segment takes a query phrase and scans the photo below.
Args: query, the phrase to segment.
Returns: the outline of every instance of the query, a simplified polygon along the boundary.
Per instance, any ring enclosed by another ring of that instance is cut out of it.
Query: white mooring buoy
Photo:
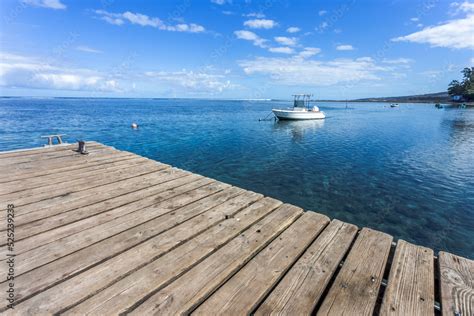
[[[131,124],[131,128],[134,129],[138,129],[138,124],[134,122],[134,123]]]

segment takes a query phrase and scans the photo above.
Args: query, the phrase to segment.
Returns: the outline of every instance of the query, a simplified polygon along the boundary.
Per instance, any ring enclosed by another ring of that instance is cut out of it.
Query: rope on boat
[[[272,116],[273,112],[270,112],[265,118],[261,119],[258,120],[261,121],[268,121],[275,120],[276,118],[275,116],[271,118],[269,118],[271,114]]]

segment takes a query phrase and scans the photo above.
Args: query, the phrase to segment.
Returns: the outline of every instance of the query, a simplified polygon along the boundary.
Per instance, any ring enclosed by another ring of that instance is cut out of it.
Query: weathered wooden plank
[[[15,223],[19,226],[58,214],[78,209],[79,207],[91,206],[97,203],[131,192],[137,191],[155,184],[160,181],[160,177],[167,177],[168,174],[178,174],[187,175],[188,173],[178,169],[172,168],[166,168],[143,175],[139,174],[135,176],[88,189],[70,193],[70,194],[58,196],[18,207],[16,207],[15,214],[16,219]]]
[[[162,215],[129,229],[68,255],[16,277],[16,285],[17,301],[27,298],[44,290],[49,287],[90,268],[121,253],[133,248],[146,241],[167,231],[192,217],[204,212],[222,202],[222,196],[215,196],[217,202],[209,199],[205,201],[202,198],[205,192],[198,189],[188,193],[178,199],[162,203],[150,211],[160,212]],[[217,182],[204,188],[209,194],[216,193],[230,186]],[[179,237],[174,231],[167,239],[170,246],[175,246]],[[138,215],[142,217],[149,211],[141,211]],[[140,252],[139,256],[144,255]]]
[[[8,159],[18,157],[33,156],[42,155],[46,153],[57,152],[72,150],[76,150],[78,145],[76,144],[65,144],[61,146],[44,147],[40,147],[24,149],[20,149],[11,151],[6,151],[0,152],[0,159]],[[100,147],[111,147],[92,141],[87,141],[86,144],[87,147],[95,148]]]
[[[107,157],[110,158],[114,157],[119,152],[109,149],[100,149],[100,150],[92,152],[88,155],[77,154],[74,156],[43,161],[42,162],[36,161],[14,164],[12,165],[1,167],[0,170],[6,176],[1,181],[6,181],[17,180],[19,176],[24,176],[31,177],[31,174],[39,172],[52,171],[63,168],[73,166],[80,167],[87,164],[95,159]]]
[[[432,250],[424,247],[414,245],[399,239],[391,268],[387,287],[385,291],[382,305],[380,315],[434,315],[434,254]]]
[[[103,168],[100,173],[94,172],[86,173],[85,177],[72,177],[66,176],[62,182],[63,186],[82,188],[81,185],[96,181],[106,176],[112,176],[116,173],[124,172],[126,170],[123,166],[124,162],[113,164]],[[52,188],[57,187],[57,183],[46,183],[39,187],[30,189],[25,191],[23,190],[8,194],[8,198],[4,195],[0,196],[0,201],[7,198],[10,200],[18,200],[37,195],[46,192],[51,191]],[[152,162],[147,161],[140,158],[134,158],[128,162],[128,168],[132,169],[154,168],[156,165]]]
[[[61,146],[43,147],[45,146],[31,148],[19,149],[8,151],[0,151],[0,159],[11,158],[20,156],[39,155],[44,154],[42,153],[50,152],[68,150],[72,150],[78,147],[74,144],[65,144]]]
[[[6,170],[13,166],[19,168],[34,164],[62,164],[68,161],[81,160],[87,156],[71,150],[59,153],[47,153],[42,155],[31,157],[28,156],[24,157],[19,157],[0,160],[0,170]],[[91,148],[88,153],[93,155],[97,153],[113,153],[115,150],[111,148],[103,147],[99,147],[95,148]]]
[[[17,194],[18,192],[25,191],[31,192],[33,189],[38,190],[42,187],[54,185],[61,183],[67,186],[69,181],[83,179],[87,179],[89,180],[105,170],[117,170],[124,167],[135,166],[146,161],[139,157],[129,157],[121,158],[123,157],[116,158],[112,157],[111,159],[100,165],[93,166],[60,174],[51,174],[46,177],[32,178],[10,182],[6,185],[0,186],[0,196],[6,195]]]
[[[226,209],[217,215],[203,214],[204,218],[197,218],[197,223],[205,223],[218,220],[214,226],[167,254],[95,295],[69,311],[69,314],[83,314],[87,313],[100,314],[104,313],[117,314],[124,312],[148,294],[156,291],[177,278],[196,264],[242,232],[247,229],[255,231],[271,221],[273,217],[265,218],[250,228],[252,224],[258,221],[282,204],[278,201],[270,198],[265,198],[247,207],[236,214],[235,209]],[[253,193],[247,193],[244,198],[249,199],[248,195]]]
[[[439,262],[441,299],[441,304],[443,315],[459,315],[461,316],[474,315],[474,261],[445,252],[440,252],[438,260]]]
[[[16,222],[16,240],[19,241],[45,231],[69,224],[88,217],[105,212],[112,209],[132,203],[140,203],[139,205],[143,207],[152,205],[155,200],[150,200],[153,195],[169,190],[199,179],[203,179],[203,177],[197,175],[181,172],[172,172],[171,168],[147,175],[143,182],[140,178],[127,179],[126,183],[117,183],[117,189],[108,191],[106,195],[101,197],[106,200],[90,201],[95,203],[69,210],[63,210],[60,208],[63,204],[57,206],[56,208],[52,207],[39,210],[30,216],[27,214],[21,214]],[[144,204],[139,201],[145,199],[151,204]],[[166,194],[173,192],[167,192]]]
[[[90,152],[89,155],[82,155],[78,153],[69,157],[60,157],[58,158],[40,161],[34,161],[14,164],[2,167],[0,167],[0,171],[6,175],[4,181],[16,180],[20,176],[27,176],[32,177],[32,174],[40,172],[60,170],[63,168],[73,166],[80,167],[100,158],[106,157],[111,158],[119,154],[125,153],[111,149],[105,148],[103,149],[98,149]]]
[[[122,202],[116,202],[117,199],[107,201],[113,203],[98,203],[91,206],[76,210],[73,212],[62,213],[57,216],[52,217],[20,227],[17,234],[21,236],[27,235],[27,233],[41,232],[32,237],[20,240],[15,242],[15,254],[19,255],[25,252],[50,243],[56,240],[63,238],[116,219],[129,213],[134,212],[151,205],[160,199],[163,200],[177,194],[173,189],[193,182],[203,178],[196,175],[190,175],[185,177],[181,177],[153,187],[149,190],[134,192],[134,196],[121,196],[119,197]],[[5,258],[8,251],[5,247],[0,250],[0,258]],[[143,195],[142,199],[153,195],[153,198],[146,199],[149,203],[144,204],[142,200],[134,198]],[[204,183],[210,183],[210,180]],[[193,183],[192,187],[196,186]],[[121,204],[116,206],[114,204]],[[128,207],[121,207],[126,205]]]
[[[27,155],[23,154],[15,156],[5,157],[2,160],[0,157],[0,168],[8,165],[25,163],[26,162],[38,161],[40,162],[52,159],[69,157],[73,156],[82,155],[76,151],[77,146],[75,147],[70,147],[66,150],[50,150],[44,151],[40,154],[36,155],[37,154]],[[87,147],[89,152],[93,152],[103,150],[116,150],[107,146],[94,144]]]
[[[33,189],[25,192],[20,192],[0,197],[0,205],[6,205],[10,203],[15,204],[15,206],[21,206],[55,197],[80,191],[110,183],[116,182],[121,180],[147,174],[165,168],[164,166],[155,165],[150,162],[143,162],[141,164],[127,168],[120,168],[109,171],[105,171],[90,179],[83,179],[73,180],[60,186],[56,185],[42,187],[37,189]]]
[[[352,241],[357,232],[357,227],[334,219],[329,225],[288,272],[278,285],[265,300],[255,313],[255,315],[311,315],[316,305],[346,252],[349,248]]]
[[[385,267],[390,250],[392,237],[384,233],[373,230],[367,228],[363,228],[356,240],[346,260],[343,265],[317,314],[318,315],[372,315],[377,298]]]
[[[157,202],[145,208],[135,208],[137,205],[128,205],[124,206],[128,212],[124,215],[112,220],[58,240],[46,245],[31,250],[23,253],[16,256],[16,269],[17,276],[49,262],[75,252],[86,247],[132,228],[143,229],[140,225],[144,224],[146,228],[150,223],[154,219],[160,223],[154,228],[158,229],[164,223],[161,217],[166,214],[190,203],[195,202],[220,191],[228,187],[228,185],[213,183],[204,186],[198,181],[191,183],[187,186],[182,186],[172,191],[171,198],[168,196],[163,200],[162,196],[167,194],[159,194],[150,198]],[[217,198],[213,197],[203,201],[212,201]],[[232,190],[229,194],[235,194]],[[175,215],[176,219],[181,217]],[[193,186],[190,191],[189,186]],[[228,198],[225,194],[223,198]],[[131,212],[129,210],[136,209]]]
[[[262,205],[258,208],[253,207],[253,203],[263,196],[249,192],[245,192],[233,198],[169,230],[117,256],[102,264],[92,268],[34,297],[25,303],[33,308],[28,311],[54,313],[59,312],[95,293],[100,289],[105,288],[90,299],[113,292],[117,285],[121,285],[124,279],[133,281],[129,285],[130,293],[126,295],[126,299],[131,302],[139,293],[133,294],[132,287],[139,291],[139,280],[151,282],[156,287],[163,279],[170,278],[169,273],[178,273],[184,262],[169,259],[177,257],[172,254],[181,254],[184,261],[191,254],[205,256],[207,252],[211,252],[216,248],[239,233],[241,225],[250,225],[249,221],[254,220],[259,216],[263,216]],[[255,214],[245,213],[249,216],[233,215],[250,204]],[[124,296],[113,305],[115,311],[125,304]],[[157,267],[158,271],[154,272],[156,279],[152,279],[147,273],[151,267]],[[266,203],[267,209],[273,204],[275,208],[281,203],[274,200],[272,204]],[[92,307],[91,303],[80,304],[84,307]],[[61,294],[65,291],[72,294],[65,297]],[[116,314],[112,309],[104,314]],[[227,226],[227,222],[237,224],[234,226]],[[86,314],[76,310],[75,314]],[[169,264],[163,265],[166,260]],[[137,277],[130,278],[131,274]]]
[[[12,182],[19,181],[26,179],[34,179],[38,177],[52,175],[60,175],[63,173],[81,169],[86,168],[90,166],[99,165],[111,159],[130,157],[136,157],[136,155],[131,153],[125,152],[117,152],[113,154],[98,154],[89,156],[81,163],[75,164],[71,164],[64,166],[52,168],[45,168],[40,165],[33,165],[29,168],[25,168],[20,171],[16,171],[9,169],[7,174],[2,178],[0,179],[0,183],[7,185]]]
[[[214,291],[243,266],[255,255],[298,218],[302,213],[302,209],[289,205],[285,204],[271,214],[275,218],[272,222],[255,231],[248,231],[240,235],[236,238],[194,267],[175,281],[150,297],[142,304],[130,313],[136,315],[153,314],[175,314],[184,313],[194,308],[203,301]]]
[[[268,293],[272,290],[276,283],[306,249],[321,231],[329,222],[328,217],[312,212],[306,212],[277,238],[261,251],[231,278],[225,283],[192,313],[198,315],[213,315],[217,314],[238,315],[248,314],[253,311]]]
[[[6,192],[5,189],[9,188],[9,192],[14,192],[19,189],[26,188],[34,188],[43,185],[46,183],[53,183],[53,181],[57,183],[61,182],[63,178],[72,177],[80,177],[83,173],[92,171],[93,169],[100,173],[101,167],[105,168],[124,161],[134,161],[141,157],[135,156],[137,155],[116,153],[104,158],[103,156],[99,159],[90,161],[84,164],[77,165],[77,168],[46,174],[39,173],[39,175],[16,179],[8,182],[4,182],[2,193]]]
[[[98,203],[122,196],[123,195],[151,187],[165,182],[169,179],[190,175],[190,173],[174,168],[165,168],[143,175],[139,175],[85,190],[79,191],[66,195],[58,196],[18,207],[16,211],[16,227],[23,226],[28,223],[86,206],[92,206]]]

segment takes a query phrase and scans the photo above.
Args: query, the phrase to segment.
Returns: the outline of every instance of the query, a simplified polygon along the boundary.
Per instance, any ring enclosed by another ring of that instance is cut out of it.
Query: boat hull
[[[299,111],[285,110],[273,109],[272,111],[276,117],[280,120],[312,120],[323,119],[325,118],[325,114],[323,112],[319,111]]]

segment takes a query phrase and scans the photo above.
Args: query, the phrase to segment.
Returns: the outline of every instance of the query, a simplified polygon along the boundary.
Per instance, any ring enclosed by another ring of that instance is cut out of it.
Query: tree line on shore
[[[464,75],[462,81],[454,80],[449,84],[448,89],[448,94],[452,97],[454,101],[474,101],[474,67],[466,67],[460,72]]]

